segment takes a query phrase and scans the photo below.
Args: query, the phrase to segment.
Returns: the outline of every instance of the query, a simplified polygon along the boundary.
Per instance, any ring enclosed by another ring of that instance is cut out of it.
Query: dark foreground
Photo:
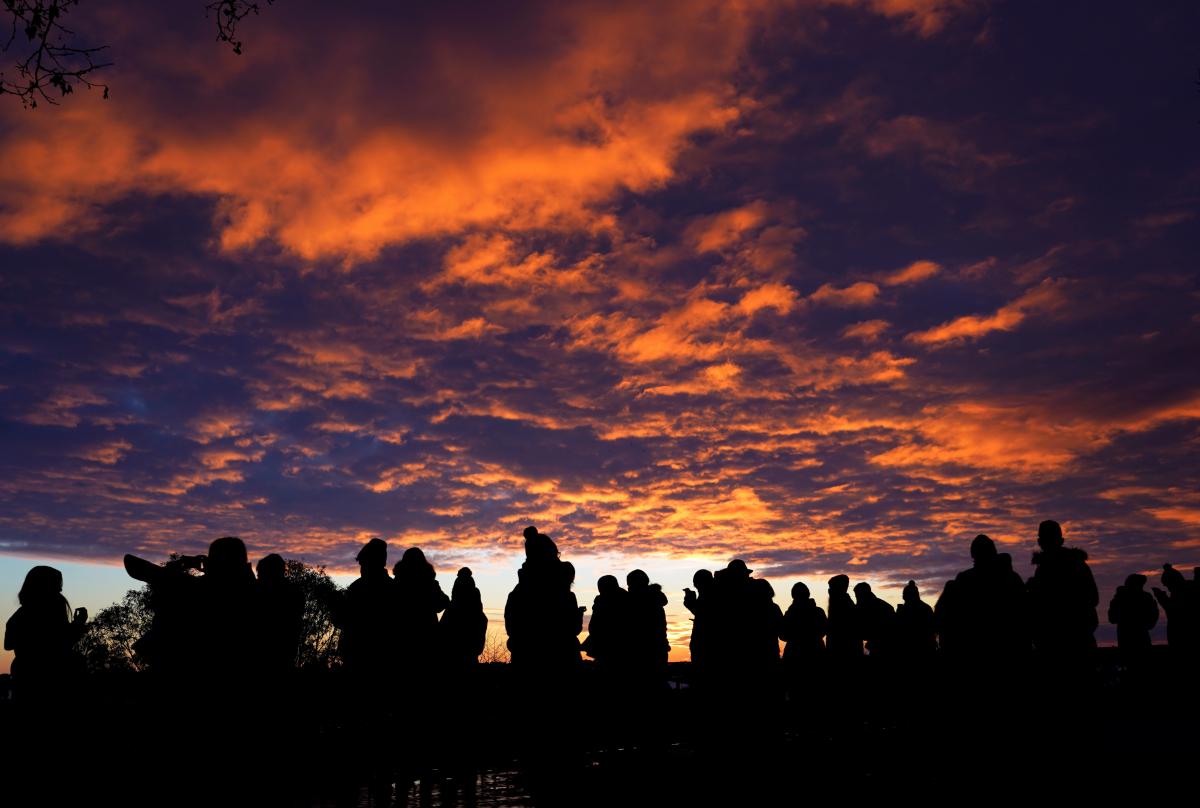
[[[482,666],[483,695],[466,711],[461,704],[408,701],[409,709],[384,709],[407,699],[392,693],[375,704],[347,705],[336,676],[304,679],[287,699],[252,695],[247,709],[232,717],[200,693],[156,694],[151,681],[135,676],[94,684],[88,697],[36,713],[13,700],[1,701],[4,805],[477,805],[481,806],[794,805],[846,799],[971,804],[1052,799],[1108,803],[1127,793],[1165,803],[1194,798],[1199,748],[1196,679],[1171,667],[1164,649],[1158,649],[1142,672],[1123,669],[1113,649],[1101,649],[1088,681],[1051,681],[1046,670],[933,672],[921,678],[869,670],[827,676],[802,700],[784,698],[767,683],[738,694],[713,695],[691,685],[688,665],[673,665],[671,686],[652,701],[613,701],[598,691],[593,671],[584,671],[573,697],[535,705],[506,666]],[[368,738],[360,735],[364,717],[374,728]]]

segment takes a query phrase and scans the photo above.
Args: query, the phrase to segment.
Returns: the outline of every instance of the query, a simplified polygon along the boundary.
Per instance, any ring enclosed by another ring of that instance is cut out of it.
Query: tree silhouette
[[[64,24],[64,19],[72,8],[79,5],[80,0],[0,0],[8,16],[9,30],[6,37],[0,32],[0,54],[14,53],[15,63],[8,74],[0,70],[0,95],[15,95],[27,109],[36,109],[41,102],[54,105],[79,87],[101,89],[106,100],[109,96],[109,85],[94,79],[95,73],[114,64],[108,58],[109,45],[86,45],[75,31]],[[243,42],[239,36],[239,25],[248,16],[258,14],[264,2],[252,0],[218,0],[205,4],[205,15],[215,19],[217,41],[229,44],[235,54],[242,54]],[[267,6],[275,0],[265,0]]]
[[[108,85],[91,79],[94,72],[112,64],[104,60],[108,45],[92,46],[80,44],[76,39],[75,32],[65,26],[63,20],[67,13],[80,0],[2,0],[10,19],[9,31],[0,48],[3,54],[15,49],[16,61],[16,79],[0,71],[0,94],[10,94],[18,97],[25,108],[34,109],[42,101],[51,104],[59,103],[58,99],[72,93],[77,86],[102,89],[104,98],[108,98]]]
[[[494,631],[488,631],[482,652],[479,657],[479,663],[508,663],[511,659],[506,637]]]
[[[334,626],[329,606],[338,587],[330,578],[323,567],[312,567],[299,560],[291,559],[285,561],[285,576],[299,587],[304,594],[305,602],[297,660],[297,668],[328,668],[341,664],[337,653],[338,643],[338,629]]]
[[[137,672],[145,669],[146,663],[135,652],[134,645],[149,629],[154,615],[150,607],[148,587],[128,590],[121,600],[101,610],[92,619],[78,646],[90,673],[118,673]]]
[[[237,35],[237,30],[241,21],[252,14],[256,15],[260,12],[261,3],[250,0],[218,0],[210,3],[206,6],[206,12],[214,15],[216,19],[217,31],[217,40],[228,43],[235,54],[242,54],[243,43]],[[273,4],[274,0],[266,0],[267,5]]]

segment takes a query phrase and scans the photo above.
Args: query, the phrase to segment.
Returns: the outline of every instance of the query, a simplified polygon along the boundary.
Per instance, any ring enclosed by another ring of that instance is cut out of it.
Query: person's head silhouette
[[[650,582],[647,573],[639,569],[636,569],[627,574],[626,583],[630,591],[639,591],[648,587]]]
[[[205,577],[218,580],[235,580],[244,579],[248,580],[253,578],[245,544],[239,537],[225,536],[215,540],[210,544],[208,554],[204,564]]]
[[[918,588],[914,580],[909,580],[905,587],[903,589],[902,596],[905,603],[915,603],[920,602],[920,596]]]
[[[748,579],[753,571],[749,569],[745,561],[741,559],[735,559],[729,562],[727,568],[734,577],[738,579]]]
[[[791,593],[793,600],[802,602],[807,601],[810,597],[810,589],[802,582],[796,582],[791,589]]]
[[[18,603],[23,606],[37,606],[55,602],[60,599],[63,586],[62,572],[52,567],[39,565],[30,569],[18,594]]]
[[[359,564],[363,573],[376,572],[380,569],[384,569],[386,575],[386,567],[388,546],[386,542],[379,538],[372,538],[362,547],[356,556],[356,560]]]
[[[464,567],[459,570],[452,586],[451,595],[452,601],[457,603],[462,602],[476,604],[481,602],[481,596],[473,578],[472,572],[468,567]]]
[[[1138,573],[1134,573],[1127,576],[1124,586],[1131,591],[1139,591],[1143,590],[1147,582],[1146,576]]]
[[[411,581],[427,581],[436,579],[436,573],[432,565],[428,561],[420,548],[412,547],[404,551],[400,561],[395,565],[393,573],[396,578],[403,577]]]
[[[843,574],[839,574],[830,578],[828,582],[829,590],[831,594],[843,594],[848,592],[849,588],[849,579],[847,575]]]
[[[704,590],[713,580],[713,574],[710,570],[702,569],[693,574],[692,581],[697,590]]]
[[[539,532],[536,527],[531,525],[524,530],[525,548],[526,556],[529,561],[537,563],[557,560],[559,555],[556,544],[548,535]]]
[[[1053,520],[1045,520],[1039,524],[1037,541],[1040,547],[1045,551],[1052,551],[1062,547],[1064,542],[1062,530],[1060,524]]]
[[[613,575],[610,574],[599,577],[597,584],[597,591],[602,595],[615,593],[620,589],[618,579]]]
[[[971,543],[970,552],[971,557],[976,564],[980,564],[988,562],[994,559],[997,554],[997,549],[994,541],[984,534],[978,534]]]
[[[1161,574],[1161,580],[1163,584],[1168,590],[1173,592],[1182,589],[1186,583],[1186,577],[1169,563],[1163,565],[1163,571]]]
[[[261,559],[257,564],[258,579],[262,581],[277,582],[285,579],[286,566],[282,557],[278,554],[272,553]]]
[[[860,603],[874,598],[870,584],[866,582],[860,582],[854,586],[854,592],[856,600]]]

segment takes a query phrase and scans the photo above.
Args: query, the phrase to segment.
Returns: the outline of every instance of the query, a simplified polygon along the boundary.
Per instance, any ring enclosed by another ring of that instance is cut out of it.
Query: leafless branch
[[[486,636],[483,650],[479,658],[480,663],[508,663],[511,657],[507,645],[506,638],[498,633],[489,631]]]
[[[251,14],[258,15],[262,3],[251,0],[218,0],[210,3],[206,6],[206,15],[210,13],[215,14],[217,26],[217,40],[230,44],[234,53],[241,55],[243,47],[243,42],[237,35],[237,30],[241,21]],[[266,5],[271,5],[275,0],[266,0]]]
[[[16,62],[16,79],[11,79],[0,71],[0,93],[18,96],[25,108],[36,108],[40,102],[58,105],[59,99],[73,92],[77,86],[102,89],[104,98],[108,98],[108,85],[91,79],[93,72],[112,65],[103,59],[102,54],[108,46],[88,47],[74,43],[74,32],[63,25],[63,18],[71,7],[78,5],[79,0],[0,0],[11,18],[9,34],[0,48],[0,53],[8,53],[15,45],[21,55]]]

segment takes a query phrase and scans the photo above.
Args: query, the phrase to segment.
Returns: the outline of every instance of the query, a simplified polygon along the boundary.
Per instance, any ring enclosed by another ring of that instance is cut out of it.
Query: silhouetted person
[[[436,577],[436,572],[418,547],[407,549],[393,571],[398,613],[399,648],[398,655],[402,678],[415,683],[423,682],[432,671],[437,649],[438,615],[449,605],[449,599],[442,591]]]
[[[557,547],[550,538],[531,527],[525,531],[526,560],[518,571],[518,583],[509,595],[505,610],[505,621],[512,664],[526,673],[541,679],[573,673],[580,660],[578,635],[582,629],[582,613],[571,587],[574,576],[574,568],[559,559]]]
[[[934,616],[938,639],[938,647],[944,658],[951,663],[958,661],[964,653],[965,639],[964,610],[960,596],[958,582],[952,579],[947,581],[934,607]]]
[[[896,609],[896,649],[899,655],[909,662],[927,663],[933,656],[937,648],[935,623],[933,609],[926,603],[922,601],[915,581],[910,580],[903,589],[903,601]]]
[[[1020,576],[1012,570],[1010,555],[998,553],[994,541],[984,534],[979,534],[973,540],[970,548],[972,567],[959,573],[955,579],[954,595],[942,608],[940,619],[955,626],[960,632],[947,646],[951,653],[958,654],[958,660],[971,668],[970,677],[974,678],[983,670],[993,670],[998,666],[1008,668],[1017,663],[1028,647],[1026,588]]]
[[[305,595],[298,585],[287,577],[286,563],[279,554],[272,553],[260,559],[257,565],[258,630],[255,639],[263,676],[261,685],[278,703],[287,704],[296,699],[294,673],[302,634],[305,608]],[[299,756],[305,746],[301,740],[306,726],[295,710],[260,711],[256,728],[261,744],[257,751],[264,771],[272,773],[260,780],[261,790],[274,795],[266,799],[297,801],[301,792]]]
[[[783,656],[784,662],[802,664],[823,657],[826,649],[824,639],[828,629],[828,621],[825,613],[810,595],[808,587],[803,582],[797,582],[791,589],[793,601],[783,616],[779,634],[779,638],[785,642]]]
[[[663,681],[669,648],[666,632],[665,606],[668,600],[659,585],[650,583],[649,578],[644,571],[634,570],[627,575],[628,599],[628,633],[626,641],[633,675],[646,687],[654,687]]]
[[[86,755],[63,756],[60,751],[68,744],[87,743],[79,731],[89,722],[89,702],[81,655],[73,648],[86,630],[86,609],[72,611],[63,593],[62,572],[49,566],[37,566],[30,569],[18,594],[19,607],[7,622],[4,635],[4,649],[15,652],[11,670],[12,702],[0,701],[0,785],[3,804],[12,806],[69,804],[94,789],[95,774],[89,770],[97,750],[90,747]]]
[[[220,745],[224,764],[196,783],[195,798],[202,802],[212,801],[235,782],[247,783],[252,748],[257,752],[253,705],[262,688],[261,604],[258,587],[244,543],[239,537],[225,536],[210,543],[207,556],[179,556],[161,567],[130,555],[125,558],[126,569],[133,577],[149,582],[154,606],[164,605],[168,619],[153,626],[154,644],[166,651],[167,663],[160,683],[160,698],[178,698],[180,694],[203,694],[203,720],[187,720],[172,710],[152,717],[161,722],[154,731],[164,736],[156,740],[154,752],[173,755],[180,759],[193,759],[205,749]]]
[[[393,580],[387,570],[387,543],[374,537],[364,545],[356,556],[360,569],[360,577],[353,581],[332,606],[333,621],[340,630],[339,654],[348,672],[356,676],[361,675],[381,681],[391,673],[394,665],[399,633],[396,594]]]
[[[894,644],[895,612],[892,606],[875,595],[868,582],[860,582],[854,588],[858,621],[867,650],[873,659],[885,659],[890,656]]]
[[[828,615],[829,625],[827,637],[828,650],[833,660],[853,659],[863,656],[862,633],[854,603],[849,594],[849,577],[843,574],[832,576],[828,584]]]
[[[793,710],[798,710],[803,706],[811,710],[817,707],[814,697],[823,682],[826,650],[824,638],[828,629],[828,621],[825,613],[810,595],[810,591],[804,583],[798,582],[791,587],[792,602],[784,613],[779,627],[779,638],[785,642],[782,658],[786,692]]]
[[[754,657],[762,675],[775,678],[777,664],[780,658],[779,637],[783,620],[783,612],[774,601],[774,591],[769,581],[763,578],[751,579],[751,610],[748,620],[748,629],[753,637]]]
[[[685,588],[683,604],[692,615],[692,627],[689,644],[692,666],[695,672],[694,679],[703,679],[704,672],[710,661],[712,638],[711,616],[705,614],[710,605],[713,576],[710,570],[702,569],[694,573],[692,581],[695,589]]]
[[[488,621],[483,609],[480,593],[469,568],[463,567],[458,572],[451,590],[450,600],[438,624],[443,676],[439,690],[441,694],[438,719],[426,715],[427,726],[433,726],[443,758],[442,766],[449,772],[468,805],[473,804],[480,740],[476,725],[480,712],[483,708],[478,677],[478,660],[485,646]],[[429,743],[423,727],[416,735],[418,742]],[[427,771],[422,776],[422,792],[426,791]],[[412,732],[401,726],[401,732]]]
[[[18,594],[19,609],[7,620],[3,649],[14,651],[14,657],[11,668],[17,698],[34,703],[63,698],[62,687],[69,686],[82,675],[82,659],[74,647],[86,630],[87,612],[81,608],[73,611],[62,593],[63,581],[61,571],[49,566],[36,566],[30,569]]]
[[[1094,634],[1098,624],[1097,610],[1099,595],[1083,549],[1064,547],[1061,528],[1057,522],[1048,519],[1039,525],[1038,540],[1040,551],[1033,554],[1033,564],[1037,568],[1027,584],[1032,624],[1034,648],[1042,655],[1062,661],[1072,660],[1083,665],[1096,645]]]
[[[195,651],[192,639],[197,613],[196,582],[187,570],[202,570],[205,556],[177,556],[161,566],[128,553],[124,558],[125,571],[133,578],[147,584],[148,602],[152,615],[151,627],[133,644],[134,651],[148,667],[152,683],[171,692],[177,692],[192,669],[189,658]]]
[[[574,566],[560,560],[557,548],[551,539],[531,525],[525,532],[526,559],[518,571],[518,582],[507,598],[505,610],[505,621],[512,666],[518,684],[519,742],[531,789],[546,802],[566,801],[575,746],[571,725],[565,721],[562,707],[575,697],[574,689],[580,663],[580,643],[577,635],[582,631],[583,607],[579,607],[573,590]]]
[[[453,669],[458,670],[475,666],[485,646],[488,621],[483,609],[480,593],[475,583],[470,568],[464,567],[458,571],[453,587],[449,602],[440,620],[439,627],[443,660]]]
[[[292,670],[296,662],[302,629],[305,604],[304,594],[296,584],[286,578],[286,564],[279,554],[269,554],[257,563],[260,628],[257,643],[266,671],[273,677],[281,676]]]
[[[387,569],[387,542],[372,537],[356,555],[361,575],[330,603],[334,623],[340,630],[339,651],[345,670],[342,710],[346,716],[346,743],[337,751],[346,756],[344,765],[353,772],[354,784],[365,780],[373,797],[382,802],[390,791],[389,765],[391,741],[388,690],[395,682],[400,639],[398,599],[395,584]]]
[[[598,669],[604,676],[623,675],[628,663],[629,650],[628,645],[630,613],[629,593],[621,587],[617,578],[612,575],[603,575],[597,582],[597,595],[594,599],[588,626],[588,636],[582,645],[583,652],[596,661]]]
[[[724,568],[714,574],[706,612],[709,623],[709,678],[715,694],[723,703],[736,698],[738,693],[743,693],[755,673],[757,636],[752,625],[755,614],[755,601],[749,569],[742,559],[734,559]],[[724,709],[727,705],[721,705],[716,709]]]
[[[1167,637],[1172,656],[1177,663],[1194,664],[1200,654],[1200,616],[1197,612],[1200,607],[1200,599],[1196,590],[1198,584],[1194,581],[1188,581],[1185,576],[1170,564],[1164,564],[1161,581],[1165,589],[1154,587],[1153,592],[1167,619]]]
[[[1158,623],[1159,609],[1150,593],[1145,591],[1146,577],[1137,573],[1127,576],[1124,585],[1118,586],[1108,608],[1108,621],[1117,627],[1118,648],[1124,664],[1132,666],[1143,663],[1151,647],[1150,631]]]

